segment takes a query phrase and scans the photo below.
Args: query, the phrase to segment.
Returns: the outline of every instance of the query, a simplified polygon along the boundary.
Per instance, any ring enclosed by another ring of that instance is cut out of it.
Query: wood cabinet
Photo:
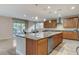
[[[38,54],[41,55],[47,55],[48,53],[48,42],[46,38],[44,39],[38,40],[38,44],[37,42],[38,48]]]
[[[49,21],[50,20],[44,22],[44,28],[56,28],[57,26],[57,21],[55,20],[51,20]]]
[[[35,53],[36,55],[37,51],[34,51],[35,52],[33,53],[33,50],[37,47],[35,46],[34,48],[34,44],[37,44],[35,43],[37,42],[33,43],[34,41],[32,39],[26,38],[26,54],[30,55],[30,54],[34,54],[34,53]]]
[[[63,20],[63,27],[66,28],[76,28],[77,26],[77,24],[78,18],[74,18],[72,19],[67,19]]]
[[[66,39],[70,39],[77,40],[77,36],[78,37],[76,32],[63,32],[63,38]]]
[[[62,33],[59,34],[55,35],[52,37],[54,48],[59,44],[62,42],[63,38],[62,34],[63,35]]]
[[[57,34],[50,36],[50,40],[49,38],[43,38],[38,40],[34,40],[32,39],[26,38],[26,54],[29,55],[46,55],[50,53],[48,52],[51,52],[55,47],[61,43],[63,38],[62,37],[62,33],[58,33],[60,34]],[[52,42],[52,46],[51,44]],[[49,45],[49,43],[50,43],[50,44]]]
[[[38,40],[34,40],[27,38],[26,39],[26,54],[29,55],[44,55],[48,54],[48,43],[47,38],[42,39]]]

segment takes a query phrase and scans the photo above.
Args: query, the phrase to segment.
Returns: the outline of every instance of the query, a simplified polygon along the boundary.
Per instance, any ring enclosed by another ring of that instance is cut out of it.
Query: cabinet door
[[[77,39],[77,37],[78,37],[76,32],[63,32],[63,38],[66,39]]]
[[[32,53],[33,55],[37,55],[37,40],[33,40],[32,49]]]
[[[60,43],[61,43],[63,38],[62,37],[62,33],[60,34],[54,35],[52,40],[54,43],[54,48]]]
[[[37,55],[37,40],[33,40],[28,38],[26,40],[26,54],[29,55]]]
[[[47,55],[48,53],[48,43],[47,38],[43,38],[45,39],[38,40],[38,55]]]
[[[64,21],[63,19],[63,24],[64,28],[76,28],[77,26],[77,19],[65,19]]]
[[[44,28],[56,28],[57,24],[57,21],[55,20],[50,20],[51,22],[50,24],[49,21],[45,21],[44,24]]]
[[[28,55],[32,55],[33,53],[32,44],[33,46],[33,40],[27,38],[26,41],[26,54]]]

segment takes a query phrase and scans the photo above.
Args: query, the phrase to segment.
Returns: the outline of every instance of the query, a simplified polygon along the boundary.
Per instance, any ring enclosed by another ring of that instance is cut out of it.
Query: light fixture
[[[45,21],[46,21],[45,17],[44,20]]]
[[[49,23],[51,23],[51,20],[49,20]]]
[[[76,8],[74,6],[70,8],[72,9],[72,10]]]
[[[49,9],[52,7],[48,6],[48,10]]]
[[[38,16],[36,16],[35,18],[37,21],[38,17]]]

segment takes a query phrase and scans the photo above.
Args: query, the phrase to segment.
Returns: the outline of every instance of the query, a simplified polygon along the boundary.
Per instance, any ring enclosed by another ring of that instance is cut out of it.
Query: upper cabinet
[[[48,20],[44,22],[44,28],[56,28],[57,26],[57,20]]]
[[[63,27],[66,28],[76,28],[77,26],[78,21],[78,17],[68,17],[70,18],[65,18],[63,21]]]

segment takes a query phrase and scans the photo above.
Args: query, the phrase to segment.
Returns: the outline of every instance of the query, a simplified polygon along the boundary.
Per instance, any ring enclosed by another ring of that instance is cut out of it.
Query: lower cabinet
[[[28,38],[26,38],[26,54],[31,55],[31,54],[35,54],[33,53],[33,48],[35,48],[35,47],[33,47],[33,40],[30,39]],[[35,53],[36,53],[36,52]]]
[[[70,39],[77,40],[78,37],[76,32],[63,32],[63,38],[66,39]]]
[[[45,39],[38,40],[37,46],[38,44],[37,48],[38,47],[37,51],[38,50],[37,54],[38,53],[40,55],[47,55],[48,53],[48,39],[47,38],[43,38]]]
[[[29,55],[46,55],[50,53],[54,48],[62,42],[63,36],[62,38],[62,33],[57,34],[50,36],[52,37],[47,38],[43,38],[38,40],[34,40],[32,39],[26,38],[26,54]]]
[[[53,43],[54,48],[62,42],[63,38],[62,34],[63,35],[62,33],[60,34],[55,35],[52,37]]]
[[[38,40],[34,40],[27,38],[26,39],[26,54],[29,55],[47,55],[48,53],[48,43],[47,38],[42,39]]]

